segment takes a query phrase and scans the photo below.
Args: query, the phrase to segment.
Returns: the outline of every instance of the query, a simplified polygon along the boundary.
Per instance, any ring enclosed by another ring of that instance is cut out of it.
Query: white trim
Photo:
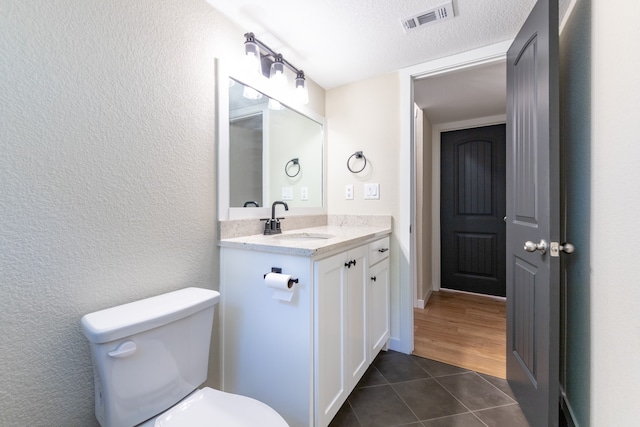
[[[275,94],[267,79],[246,72],[243,68],[232,62],[227,63],[216,57],[217,99],[217,130],[218,150],[217,154],[218,180],[217,202],[218,208],[218,220],[257,219],[270,217],[271,213],[270,205],[252,209],[230,207],[229,170],[229,127],[221,124],[229,123],[229,94],[227,90],[230,76],[243,84],[251,86],[271,98],[278,99],[288,108],[301,114],[322,125],[323,129],[322,156],[322,206],[316,207],[291,207],[286,216],[311,215],[327,215],[327,146],[326,142],[327,134],[326,119],[315,112],[305,105],[297,105],[292,97],[286,95],[276,98]]]
[[[442,288],[441,291],[450,293],[454,293],[470,295],[475,297],[484,298],[500,301],[506,301],[506,297],[498,296],[494,295],[482,294],[471,292],[453,289],[446,288]]]
[[[425,308],[430,297],[433,291],[430,289],[429,289],[424,299],[418,299],[414,308],[422,309],[426,309]]]
[[[505,41],[474,50],[405,68],[399,71],[400,83],[400,119],[401,123],[400,170],[400,188],[411,188],[410,193],[401,192],[400,199],[400,209],[401,213],[398,219],[397,236],[400,248],[400,260],[399,267],[400,288],[399,313],[391,317],[399,319],[399,337],[393,339],[390,343],[390,348],[406,353],[412,353],[414,336],[413,327],[413,297],[416,284],[415,271],[415,234],[410,232],[410,228],[414,222],[414,209],[415,199],[413,183],[415,179],[415,173],[413,165],[413,80],[494,62],[504,61],[511,41]]]

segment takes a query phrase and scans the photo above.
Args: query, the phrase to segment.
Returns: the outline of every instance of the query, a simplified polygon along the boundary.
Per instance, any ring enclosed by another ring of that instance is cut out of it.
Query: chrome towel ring
[[[358,173],[362,172],[365,168],[367,164],[367,160],[362,151],[357,151],[349,157],[347,161],[347,167],[350,172],[354,173]],[[355,157],[357,159],[363,159],[364,163],[361,169],[357,170],[353,170],[350,164],[351,160]]]
[[[298,158],[292,158],[285,166],[285,172],[287,176],[292,178],[297,176],[300,172],[301,168]],[[297,169],[294,174],[289,174],[289,169],[297,165]]]

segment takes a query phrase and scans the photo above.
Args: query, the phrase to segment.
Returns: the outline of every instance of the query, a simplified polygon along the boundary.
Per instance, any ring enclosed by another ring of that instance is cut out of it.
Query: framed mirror
[[[219,174],[219,219],[268,218],[271,214],[271,206],[274,201],[285,201],[289,207],[288,215],[315,214],[325,213],[324,140],[324,120],[308,111],[304,113],[269,95],[267,86],[261,90],[255,87],[261,82],[246,83],[239,78],[226,76],[219,78],[219,154],[218,158]]]

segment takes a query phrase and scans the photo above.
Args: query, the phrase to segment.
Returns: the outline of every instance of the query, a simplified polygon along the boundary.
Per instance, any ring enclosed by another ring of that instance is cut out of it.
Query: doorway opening
[[[414,292],[413,327],[413,342],[414,354],[505,379],[506,325],[505,298],[450,291],[444,276],[450,273],[442,264],[453,252],[450,248],[441,246],[441,234],[451,225],[441,220],[441,207],[450,202],[441,192],[441,187],[454,185],[455,178],[446,183],[443,175],[442,150],[443,134],[456,132],[462,129],[502,126],[503,133],[506,119],[506,75],[504,58],[499,58],[491,62],[414,81],[414,101],[418,111],[415,117],[423,129],[414,130],[415,150],[416,232],[415,236],[416,254],[416,288]],[[504,281],[504,275],[498,280],[495,273],[505,267],[495,265],[487,258],[481,260],[466,257],[467,265],[462,270],[463,282],[474,276],[484,277],[484,281]],[[494,249],[501,248],[500,254],[493,252],[491,257],[504,260],[504,243],[496,243],[497,232],[490,232],[494,237],[469,230],[450,239],[457,239],[454,245],[466,242],[466,248],[472,248],[480,242]],[[492,216],[502,222],[492,226],[504,228],[504,207],[500,213],[494,210]],[[504,296],[503,284],[485,293]],[[472,157],[478,154],[477,147],[467,150],[468,145],[459,149]],[[466,291],[479,292],[477,287],[467,288],[463,286],[457,288]],[[504,169],[505,160],[503,154],[500,159],[492,158],[493,162],[499,161]],[[470,271],[469,267],[475,263],[481,270]],[[500,195],[503,201],[505,192],[503,188]]]

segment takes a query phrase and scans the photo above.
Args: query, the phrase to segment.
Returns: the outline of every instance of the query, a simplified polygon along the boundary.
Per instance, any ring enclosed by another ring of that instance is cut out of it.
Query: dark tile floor
[[[393,426],[424,427],[529,427],[505,380],[478,373],[416,356],[389,351],[379,354],[331,423],[329,427],[388,427]]]

